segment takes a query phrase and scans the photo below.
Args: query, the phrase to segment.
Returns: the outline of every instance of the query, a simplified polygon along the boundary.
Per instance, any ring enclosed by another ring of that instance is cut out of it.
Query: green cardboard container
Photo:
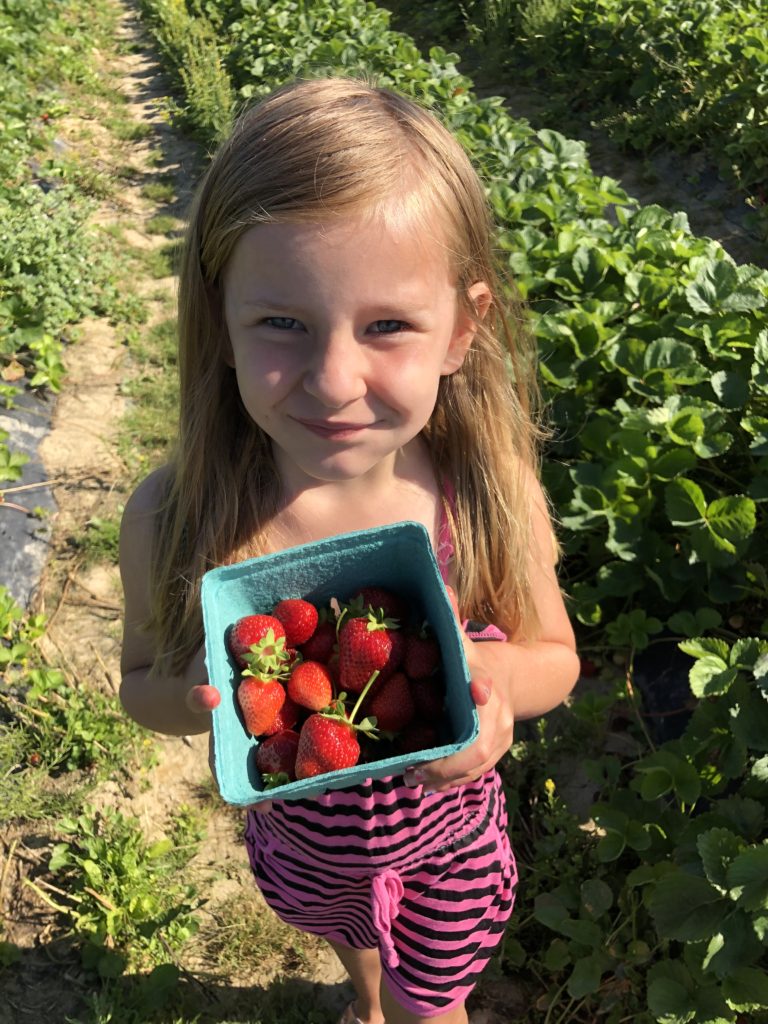
[[[445,734],[438,747],[405,756],[392,756],[266,790],[269,799],[305,798],[368,779],[402,774],[408,767],[455,753],[474,741],[478,733],[477,713],[469,691],[469,676],[459,625],[454,616],[426,529],[420,523],[404,522],[374,529],[345,534],[214,569],[202,576],[202,605],[205,633],[206,662],[210,682],[221,691],[221,702],[213,713],[213,734],[217,777],[222,798],[230,804],[246,805],[259,801],[265,792],[254,760],[259,741],[246,733],[235,696],[241,675],[224,642],[228,627],[245,615],[269,613],[280,599],[300,597],[322,606],[334,597],[342,601],[364,585],[378,585],[401,594],[433,628],[441,649],[446,692]]]

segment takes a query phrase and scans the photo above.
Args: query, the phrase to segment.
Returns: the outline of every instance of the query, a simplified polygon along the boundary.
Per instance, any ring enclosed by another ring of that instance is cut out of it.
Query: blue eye
[[[266,317],[263,322],[268,326],[281,330],[296,330],[301,328],[300,322],[294,318],[281,316]]]
[[[391,320],[379,320],[374,322],[371,326],[370,330],[376,334],[383,334],[398,333],[408,329],[409,325],[405,322],[400,320],[393,319]]]

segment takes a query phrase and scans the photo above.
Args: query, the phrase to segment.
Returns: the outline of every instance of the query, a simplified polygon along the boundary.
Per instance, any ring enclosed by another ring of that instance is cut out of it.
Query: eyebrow
[[[407,299],[403,299],[401,302],[386,300],[371,306],[379,313],[379,319],[386,318],[388,314],[394,319],[406,314],[412,317],[421,317],[428,313],[431,307],[422,305],[416,306],[409,303]],[[256,297],[244,300],[241,305],[246,309],[268,309],[277,313],[301,314],[303,310],[299,302],[292,304],[286,304],[263,297]]]

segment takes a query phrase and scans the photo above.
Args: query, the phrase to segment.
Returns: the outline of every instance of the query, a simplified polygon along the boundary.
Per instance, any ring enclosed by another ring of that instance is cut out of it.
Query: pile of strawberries
[[[228,651],[242,672],[236,695],[247,732],[260,739],[255,761],[267,788],[355,765],[361,760],[376,760],[391,753],[406,754],[435,746],[444,705],[444,687],[439,646],[427,623],[412,625],[409,607],[400,596],[382,587],[362,587],[343,603],[335,602],[321,609],[305,599],[291,598],[279,601],[270,614],[245,615],[228,629],[226,639]]]

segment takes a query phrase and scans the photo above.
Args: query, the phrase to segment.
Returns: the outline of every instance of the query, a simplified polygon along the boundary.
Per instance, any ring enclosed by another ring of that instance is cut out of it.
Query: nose
[[[313,356],[304,378],[304,389],[326,407],[340,409],[365,395],[367,390],[365,378],[365,359],[362,347],[349,327],[335,329],[315,338]]]

